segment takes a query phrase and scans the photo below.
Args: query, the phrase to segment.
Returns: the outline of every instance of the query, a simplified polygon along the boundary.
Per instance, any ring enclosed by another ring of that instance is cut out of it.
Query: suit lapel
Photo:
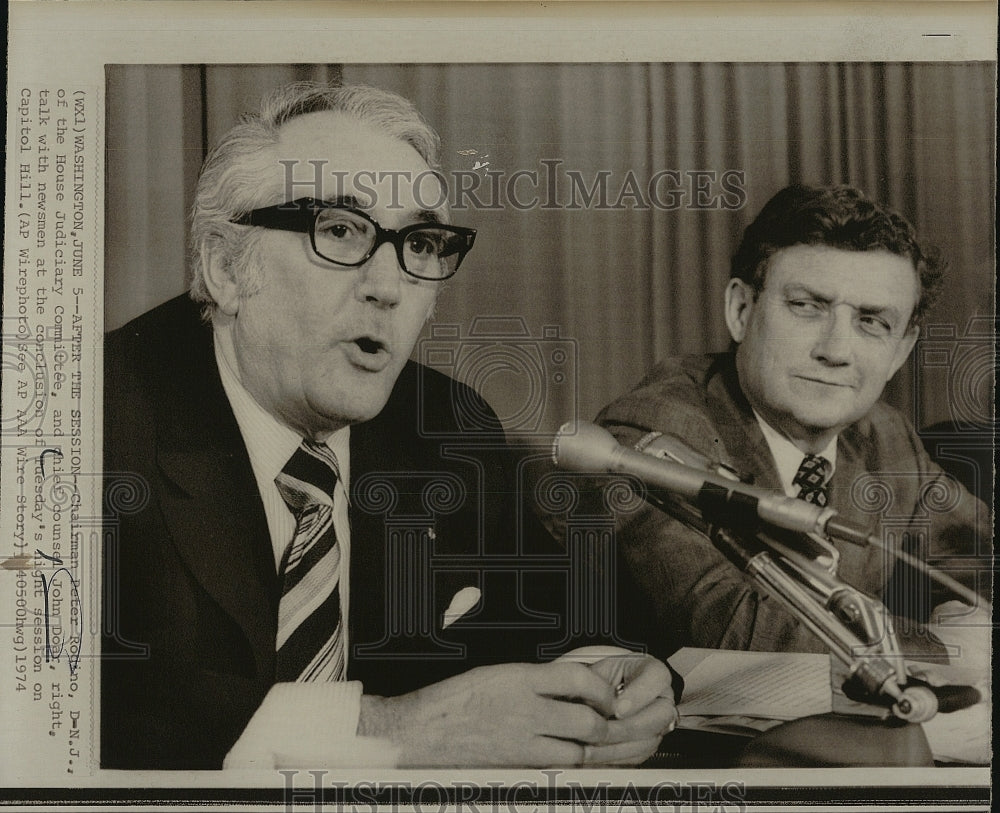
[[[365,509],[365,498],[358,493],[357,485],[364,485],[365,474],[385,469],[381,459],[382,449],[391,441],[386,437],[378,437],[371,429],[373,422],[352,426],[350,441],[351,479],[351,498],[349,510],[351,533],[349,627],[352,647],[357,643],[373,643],[382,629],[382,615],[377,609],[385,605],[385,525],[383,517]],[[349,661],[349,668],[353,676],[353,661]]]
[[[156,460],[163,475],[177,487],[158,489],[160,506],[177,549],[202,587],[233,619],[247,636],[262,674],[272,673],[278,596],[271,543],[265,515],[246,449],[222,386],[216,365],[210,327],[199,322],[180,327],[174,343],[153,361],[166,385],[161,388]]]
[[[868,527],[874,530],[875,522],[873,516],[862,511],[852,493],[855,484],[864,482],[869,475],[862,448],[856,442],[856,434],[849,429],[841,433],[839,438],[836,469],[830,485],[831,497],[830,506],[836,509],[841,519],[860,527]],[[833,542],[841,554],[840,571],[851,584],[864,591],[876,595],[881,595],[887,577],[884,556],[878,548],[873,546],[861,547],[844,542]]]
[[[390,571],[405,582],[396,589],[430,593],[433,633],[440,634],[444,610],[459,588],[479,585],[477,575],[460,570],[423,571],[428,562],[409,558],[414,550],[408,543],[396,548],[389,561],[388,536],[395,521],[399,530],[410,529],[421,534],[424,526],[433,524],[437,535],[431,553],[469,554],[476,544],[466,510],[424,518],[420,495],[404,491],[426,471],[456,471],[457,463],[440,458],[440,442],[424,441],[418,427],[417,394],[419,375],[415,364],[409,362],[401,373],[385,408],[375,419],[351,427],[351,532],[349,625],[352,655],[348,670],[348,679],[359,679],[386,692],[408,690],[453,673],[457,660],[426,638],[427,630],[403,631],[415,621],[398,616],[403,595],[389,595],[392,589],[387,581]],[[392,510],[384,510],[375,485],[400,490]],[[356,646],[367,647],[366,658],[356,657]],[[474,494],[469,494],[471,510],[475,515]],[[414,651],[426,652],[430,654],[414,659]],[[398,667],[403,660],[406,666],[401,674]],[[422,580],[421,585],[412,584],[413,578]]]
[[[717,363],[723,365],[720,374],[713,374],[715,366],[709,371],[708,406],[714,426],[718,427],[724,449],[729,455],[729,459],[724,461],[735,468],[740,477],[759,487],[781,490],[781,482],[769,448],[754,414],[739,386],[734,364],[731,355],[727,354],[720,357]]]

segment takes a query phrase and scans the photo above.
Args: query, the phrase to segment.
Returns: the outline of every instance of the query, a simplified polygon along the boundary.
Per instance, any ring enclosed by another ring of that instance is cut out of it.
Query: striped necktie
[[[827,505],[829,498],[827,484],[833,465],[824,457],[810,454],[806,454],[792,481],[793,485],[799,486],[798,498],[822,507]]]
[[[336,457],[326,445],[305,440],[275,479],[276,486],[296,519],[295,533],[284,554],[278,570],[282,586],[276,642],[276,681],[335,681],[344,679],[345,662],[339,587],[340,550],[335,532],[333,496],[340,474]]]

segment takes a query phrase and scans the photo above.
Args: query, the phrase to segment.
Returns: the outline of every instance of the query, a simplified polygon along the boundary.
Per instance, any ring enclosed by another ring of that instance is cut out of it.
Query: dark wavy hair
[[[848,186],[818,187],[796,184],[785,188],[772,197],[746,230],[731,263],[731,277],[743,280],[758,294],[763,288],[770,257],[778,250],[796,245],[815,245],[854,251],[884,250],[910,260],[919,278],[920,294],[910,324],[918,324],[935,300],[941,288],[946,265],[937,249],[919,243],[913,226],[899,214],[870,200],[860,190]]]

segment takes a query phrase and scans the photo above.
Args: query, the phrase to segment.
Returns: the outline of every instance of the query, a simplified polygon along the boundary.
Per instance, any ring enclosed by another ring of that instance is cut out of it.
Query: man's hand
[[[673,697],[671,672],[663,663],[650,656],[625,652],[606,657],[591,664],[590,668],[608,682],[615,692],[615,715],[608,722],[608,731],[604,743],[585,747],[585,764],[639,764],[654,753],[662,737],[676,726],[678,716]]]
[[[637,762],[649,755],[674,718],[673,701],[658,696],[669,693],[669,671],[655,659],[628,656],[628,687],[618,697],[606,674],[581,663],[511,664],[479,668],[403,696],[392,698],[363,696],[358,735],[385,738],[400,748],[399,766],[417,767],[438,766],[571,766],[594,762]]]

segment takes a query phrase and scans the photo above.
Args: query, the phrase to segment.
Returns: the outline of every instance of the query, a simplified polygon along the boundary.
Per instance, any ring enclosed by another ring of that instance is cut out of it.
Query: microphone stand
[[[732,495],[726,495],[727,503],[723,507],[710,488],[698,498],[702,510],[659,489],[647,492],[647,500],[691,527],[707,535],[717,549],[764,590],[778,600],[828,647],[831,653],[846,665],[850,677],[872,698],[885,697],[891,704],[891,713],[901,720],[917,723],[928,721],[938,712],[938,701],[933,692],[922,686],[907,686],[905,663],[890,617],[882,603],[844,582],[836,573],[839,554],[830,542],[814,534],[805,535],[774,528],[763,531],[759,520],[749,523],[750,530],[738,533],[733,526],[747,528],[747,512],[733,505]],[[724,517],[719,524],[709,523],[703,518],[710,513]],[[801,552],[803,547],[812,548],[808,556]],[[717,512],[705,511],[714,504]]]
[[[911,722],[925,722],[937,713],[937,701],[933,693],[922,687],[904,687],[907,681],[904,661],[892,626],[881,602],[865,595],[836,577],[800,565],[785,557],[776,559],[766,550],[761,549],[749,557],[744,568],[745,572],[766,591],[780,601],[829,648],[830,652],[848,666],[848,672],[872,697],[886,696],[892,700],[892,712],[896,717]],[[712,539],[721,549],[733,545],[733,533],[727,528],[713,528]]]
[[[607,431],[590,423],[565,424],[553,440],[553,462],[558,466],[579,471],[627,474],[645,483],[644,499],[703,534],[734,564],[783,604],[848,667],[849,681],[875,702],[881,697],[898,719],[918,723],[931,719],[939,710],[938,696],[925,685],[915,685],[907,676],[904,659],[885,605],[845,582],[836,574],[840,556],[830,538],[861,546],[872,543],[867,531],[840,520],[836,512],[745,484],[730,470],[721,470],[704,456],[685,448],[683,443],[654,432],[643,438],[635,449],[625,449]],[[686,458],[695,459],[695,467],[681,461]]]

